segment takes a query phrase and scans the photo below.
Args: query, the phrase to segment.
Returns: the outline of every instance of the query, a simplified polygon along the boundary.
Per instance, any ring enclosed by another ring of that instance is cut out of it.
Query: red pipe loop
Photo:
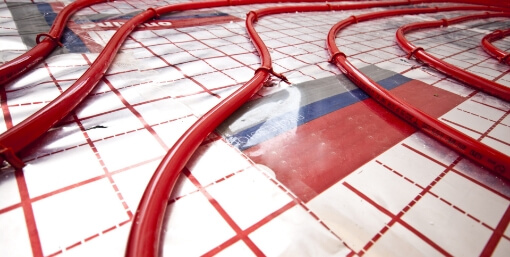
[[[61,47],[63,47],[63,45],[59,40],[59,39],[49,34],[45,33],[39,33],[41,34],[37,34],[36,39],[36,44],[39,44],[40,42],[40,38],[44,36],[45,37],[49,39],[56,44]]]

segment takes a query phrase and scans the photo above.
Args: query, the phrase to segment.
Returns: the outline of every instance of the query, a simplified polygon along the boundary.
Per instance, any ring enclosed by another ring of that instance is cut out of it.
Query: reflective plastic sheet
[[[421,133],[376,103],[330,64],[325,42],[328,31],[337,22],[350,16],[384,9],[278,14],[260,18],[255,27],[270,50],[275,72],[282,73],[291,81],[289,85],[273,77],[255,96],[228,119],[203,142],[181,175],[168,205],[162,242],[162,256],[222,255],[227,256],[333,256],[356,255],[389,256],[448,255],[465,256],[485,254],[504,257],[510,250],[510,187],[507,182],[487,172]],[[245,30],[244,19],[247,12],[273,5],[259,4],[244,6],[214,8],[172,13],[146,23],[129,36],[104,79],[77,109],[19,155],[28,165],[19,172],[5,165],[0,172],[0,256],[123,256],[132,219],[147,183],[164,154],[191,124],[250,78],[260,65],[260,60]],[[361,22],[338,33],[337,45],[361,71],[396,95],[441,121],[508,155],[510,151],[510,104],[472,89],[406,56],[395,42],[395,31],[401,26],[418,21],[448,18],[475,12],[459,12],[413,15]],[[1,131],[9,129],[59,95],[84,73],[120,25],[141,10],[176,2],[132,0],[98,4],[81,10],[73,16],[62,39],[63,46],[30,72],[1,89]],[[506,86],[510,86],[509,68],[486,54],[479,45],[483,36],[495,30],[509,27],[509,19],[492,18],[411,33],[406,36],[416,45],[452,64]],[[11,60],[33,46],[35,35],[48,30],[55,16],[68,2],[6,1],[0,4],[0,62]],[[510,40],[504,39],[493,43],[503,50],[510,50]],[[429,4],[424,6],[448,6],[452,4]]]

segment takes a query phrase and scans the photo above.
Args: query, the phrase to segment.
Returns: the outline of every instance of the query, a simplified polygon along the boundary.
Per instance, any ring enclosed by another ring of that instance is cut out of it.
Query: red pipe
[[[457,67],[427,53],[423,48],[415,46],[405,38],[405,33],[412,31],[428,28],[434,28],[462,22],[470,20],[494,17],[510,17],[510,13],[485,13],[483,14],[463,16],[451,19],[444,19],[436,21],[414,23],[403,26],[397,30],[396,34],[397,42],[403,50],[409,54],[408,58],[414,55],[416,59],[421,61],[449,76],[479,90],[500,98],[506,101],[510,101],[510,88],[471,73]]]
[[[369,78],[352,65],[346,58],[345,54],[339,51],[335,43],[336,34],[342,29],[356,22],[391,16],[411,14],[426,13],[441,11],[470,10],[474,8],[458,8],[437,8],[415,9],[404,9],[400,10],[376,12],[357,16],[353,16],[338,23],[329,31],[327,44],[330,52],[332,54],[331,61],[335,63],[343,73],[368,94],[381,104],[409,123],[422,130],[423,132],[473,161],[494,172],[498,175],[510,180],[510,157],[485,145],[442,123],[416,108],[392,95],[391,93]]]
[[[56,17],[48,33],[38,35],[36,39],[37,45],[22,55],[12,60],[5,63],[0,66],[0,86],[3,86],[12,81],[35,66],[49,55],[57,45],[61,45],[60,40],[61,37],[66,24],[70,17],[77,11],[83,8],[91,5],[109,1],[107,0],[79,0],[66,6]],[[41,41],[38,40],[43,36],[47,37]]]
[[[482,41],[481,42],[482,47],[485,51],[487,53],[497,59],[500,63],[504,63],[505,64],[510,65],[510,58],[509,60],[510,53],[509,53],[498,48],[493,45],[492,42],[503,38],[509,35],[510,35],[510,29],[507,29],[503,30],[497,30],[483,37]]]

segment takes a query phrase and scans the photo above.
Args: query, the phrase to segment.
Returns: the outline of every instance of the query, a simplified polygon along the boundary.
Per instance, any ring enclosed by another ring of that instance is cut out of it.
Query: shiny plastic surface
[[[439,59],[428,53],[422,48],[415,46],[405,38],[405,33],[417,30],[428,28],[446,27],[450,24],[455,24],[470,20],[494,17],[510,17],[510,13],[485,13],[481,14],[452,18],[454,19],[444,19],[440,21],[428,22],[423,22],[406,25],[399,29],[396,34],[398,43],[409,55],[409,59],[412,55],[419,60],[428,64],[432,67],[479,90],[483,91],[510,102],[510,90],[509,88],[459,68]]]
[[[436,8],[432,8],[420,10],[412,9],[392,11],[386,11],[356,16],[337,23],[330,31],[327,42],[329,50],[332,56],[331,60],[338,65],[341,71],[348,76],[359,86],[379,102],[410,123],[421,129],[430,136],[445,144],[466,157],[482,165],[488,169],[505,178],[510,179],[510,157],[481,143],[462,133],[440,122],[392,95],[386,90],[362,73],[347,61],[346,55],[341,52],[336,45],[335,40],[336,34],[342,29],[353,23],[373,19],[397,15],[425,12],[431,12],[464,9],[458,6],[457,9],[445,8],[447,9]],[[477,9],[467,7],[467,9]]]
[[[60,43],[59,41],[63,33],[66,23],[73,14],[74,13],[82,8],[95,4],[108,1],[106,0],[80,0],[67,5],[57,16],[49,32],[45,34],[44,39],[37,44],[36,46],[20,56],[12,60],[2,64],[0,67],[0,86],[3,86],[20,76],[38,64],[48,56]]]

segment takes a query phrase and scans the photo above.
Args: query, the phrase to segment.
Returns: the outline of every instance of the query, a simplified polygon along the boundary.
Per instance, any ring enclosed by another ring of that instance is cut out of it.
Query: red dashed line
[[[78,242],[74,244],[65,248],[66,250],[66,251],[71,249],[82,244],[82,242]]]
[[[452,204],[443,198],[439,198],[441,197],[437,198],[442,201],[448,205],[450,206],[454,206]]]
[[[95,235],[89,237],[85,239],[84,238],[84,242],[87,242],[97,237],[99,237],[99,234],[95,234]]]
[[[453,208],[464,214],[468,214],[467,213],[458,207],[454,205],[451,205]]]
[[[466,213],[468,217],[469,217],[477,222],[477,223],[481,223],[481,220],[478,219],[471,215],[472,214]]]
[[[440,197],[436,194],[430,191],[428,193],[435,197],[439,199]]]
[[[7,106],[10,107],[18,107],[31,105],[46,104],[50,102],[51,101],[43,101],[45,102],[40,101],[38,102],[25,103],[15,104],[11,104]]]
[[[491,230],[494,230],[494,228],[487,224],[483,222],[481,222],[479,223]]]
[[[383,163],[377,160],[376,159],[376,163],[380,164],[382,166],[388,170],[392,172],[400,177],[401,177],[406,180],[412,184],[417,186],[421,188],[424,188],[420,186],[417,183],[410,179],[404,176],[400,173]]]
[[[118,226],[113,226],[109,228],[102,231],[103,235],[104,234],[113,230]]]
[[[412,180],[406,177],[403,177],[404,179],[411,183],[415,184]]]
[[[101,234],[105,234],[109,232],[114,231],[115,229],[120,227],[130,222],[131,217],[130,219],[129,219],[107,229],[106,229],[99,233],[97,233],[84,239],[83,241],[79,241],[64,248],[66,251],[76,247],[82,244],[90,241],[93,239],[98,238]],[[58,251],[47,256],[47,257],[60,255],[61,254],[65,251],[62,250],[60,250]]]
[[[487,120],[488,121],[495,122],[497,122],[488,118],[475,113],[464,110],[460,108],[456,108],[456,109],[465,113],[467,113],[480,118]]]

